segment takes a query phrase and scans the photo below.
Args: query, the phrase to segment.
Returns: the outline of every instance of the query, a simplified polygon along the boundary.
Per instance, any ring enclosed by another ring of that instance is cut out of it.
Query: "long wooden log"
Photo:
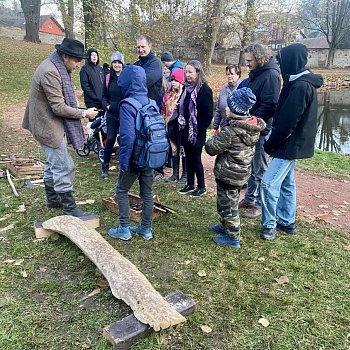
[[[165,301],[161,295],[156,291],[144,275],[129,260],[125,258],[110,245],[96,230],[86,227],[82,220],[71,216],[57,216],[46,221],[42,224],[45,229],[52,230],[64,235],[77,245],[102,273],[108,281],[113,295],[117,298],[121,299],[129,305],[133,311],[136,318],[140,321],[151,326],[156,331],[184,322],[185,318]]]
[[[8,170],[6,168],[6,171],[7,179],[13,192],[16,197],[20,196],[19,195],[17,191],[11,178],[11,176]]]

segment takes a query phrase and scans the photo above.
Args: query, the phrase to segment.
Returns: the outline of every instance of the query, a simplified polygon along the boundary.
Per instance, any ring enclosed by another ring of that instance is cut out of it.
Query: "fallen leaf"
[[[28,276],[26,272],[27,271],[21,271],[21,275],[23,278],[27,278]]]
[[[15,212],[20,213],[21,212],[25,212],[26,210],[25,205],[23,204],[21,204]]]
[[[83,301],[100,293],[101,291],[102,290],[98,288],[94,290],[86,296],[85,296],[78,301]]]
[[[112,166],[108,169],[111,171],[112,171],[116,170],[116,166]]]
[[[104,289],[109,288],[109,284],[107,280],[105,279],[98,279],[96,282],[96,284],[100,287]]]
[[[201,325],[200,327],[203,332],[203,333],[207,333],[207,334],[212,332],[212,328],[206,325]]]
[[[280,292],[285,293],[285,290],[278,288],[275,289]]]
[[[46,272],[47,268],[45,267],[40,267],[39,270],[41,272]]]
[[[14,264],[16,266],[20,266],[24,261],[24,259],[18,259],[20,260],[16,260]]]
[[[286,276],[282,276],[278,278],[275,278],[275,281],[279,284],[284,284],[289,283],[289,278]]]
[[[258,323],[262,325],[264,327],[268,327],[270,323],[269,322],[266,318],[260,318],[258,321]]]
[[[0,221],[3,221],[9,218],[10,218],[11,215],[10,214],[6,214],[4,217],[0,218]]]
[[[326,222],[327,223],[328,223],[330,218],[328,214],[320,214],[316,216],[316,219],[322,221]]]
[[[317,207],[324,208],[329,208],[328,205],[322,204]]]
[[[346,201],[344,201],[343,202],[345,205],[349,205],[350,203]]]
[[[270,271],[270,268],[266,267],[264,267],[265,272],[266,271]]]
[[[201,270],[197,272],[197,275],[201,277],[205,277],[207,275],[205,271],[203,270]]]
[[[190,260],[185,260],[185,265],[188,265],[192,262]]]
[[[345,250],[350,251],[350,244],[346,245],[344,245]]]
[[[261,262],[265,261],[265,257],[260,257],[256,260],[260,262]]]
[[[0,228],[0,232],[3,232],[14,228],[14,224],[11,224],[3,228]]]

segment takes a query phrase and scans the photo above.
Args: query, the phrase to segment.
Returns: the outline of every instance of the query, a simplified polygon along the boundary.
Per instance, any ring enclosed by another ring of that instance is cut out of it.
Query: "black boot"
[[[180,158],[178,154],[172,156],[172,163],[173,173],[169,178],[168,176],[167,181],[178,181],[179,179],[179,160]]]
[[[101,166],[101,175],[103,178],[107,178],[108,177],[109,167],[109,163],[102,163]]]
[[[59,194],[63,207],[63,211],[64,215],[71,215],[77,217],[88,216],[93,214],[84,211],[77,207],[75,200],[73,196],[73,192],[64,192]]]
[[[182,156],[181,158],[182,164],[182,173],[181,177],[178,181],[179,184],[186,184],[187,182],[187,174],[186,161],[186,157]]]
[[[46,197],[47,199],[47,208],[51,209],[52,208],[62,208],[62,203],[58,194],[55,192],[53,182],[51,181],[44,181]]]

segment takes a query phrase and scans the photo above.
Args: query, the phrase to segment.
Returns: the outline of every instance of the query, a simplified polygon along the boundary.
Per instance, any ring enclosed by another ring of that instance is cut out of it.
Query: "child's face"
[[[163,69],[163,76],[168,77],[170,75],[170,71],[167,66],[164,66]]]
[[[172,80],[171,83],[171,87],[174,91],[175,88],[175,90],[179,90],[180,88],[181,83],[175,80]]]

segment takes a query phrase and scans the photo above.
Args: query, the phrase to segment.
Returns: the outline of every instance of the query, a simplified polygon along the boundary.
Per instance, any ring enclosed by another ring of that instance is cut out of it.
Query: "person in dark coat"
[[[161,110],[162,98],[162,65],[160,61],[156,56],[154,51],[152,51],[152,45],[150,37],[142,35],[137,38],[137,48],[139,55],[139,60],[135,62],[135,65],[140,66],[144,69],[146,74],[147,82],[148,98],[155,100],[160,110]]]
[[[101,166],[102,170],[101,174],[103,178],[108,177],[109,165],[114,146],[119,130],[119,103],[122,99],[122,94],[119,86],[118,85],[118,79],[122,71],[124,63],[124,55],[117,51],[111,55],[111,64],[112,68],[110,72],[106,75],[103,86],[102,99],[102,105],[104,110],[106,110],[107,136],[104,152],[104,160]]]
[[[186,159],[187,177],[187,184],[177,193],[184,194],[189,194],[194,197],[203,196],[206,192],[204,170],[201,157],[202,151],[206,138],[206,132],[210,124],[213,117],[213,96],[211,88],[208,85],[207,80],[200,62],[196,60],[190,60],[185,67],[185,74],[186,80],[182,94],[179,100],[178,107],[173,116],[168,123],[169,138],[178,138],[178,145],[184,147]],[[197,179],[197,188],[195,188],[195,174]]]
[[[118,204],[119,212],[119,226],[110,229],[108,233],[111,237],[126,240],[131,240],[131,232],[136,233],[146,240],[152,239],[152,228],[153,194],[152,190],[153,182],[153,169],[146,169],[141,170],[134,167],[133,160],[133,150],[136,137],[136,120],[137,110],[132,106],[126,102],[121,101],[120,106],[120,139],[119,162],[119,171],[118,180],[116,188],[116,200]],[[142,105],[149,103],[149,99],[147,95],[146,76],[144,69],[134,65],[126,65],[121,74],[118,80],[118,84],[124,97],[127,98],[134,98]],[[137,178],[140,186],[140,196],[142,200],[142,218],[140,226],[130,226],[130,208],[128,192]]]
[[[256,96],[257,100],[255,104],[250,111],[251,115],[258,117],[264,120],[267,125],[266,129],[261,134],[259,140],[255,146],[255,151],[252,163],[252,173],[248,181],[248,184],[244,199],[239,204],[239,208],[246,208],[246,212],[242,213],[242,217],[253,218],[260,216],[261,212],[260,187],[261,180],[268,164],[268,156],[263,149],[263,145],[267,136],[271,129],[272,122],[272,118],[276,109],[281,86],[280,79],[280,70],[274,58],[271,57],[271,51],[260,44],[254,43],[244,48],[244,55],[246,63],[249,69],[249,75],[248,80],[244,80],[238,88],[245,86],[250,88]]]
[[[312,73],[306,66],[308,53],[305,45],[296,43],[279,50],[278,54],[283,80],[283,86],[276,111],[273,120],[272,131],[270,136],[264,145],[264,150],[273,158],[268,167],[261,182],[262,216],[262,227],[261,238],[272,241],[276,236],[276,229],[291,235],[296,234],[295,220],[296,210],[296,189],[294,177],[294,170],[297,159],[313,157],[315,140],[317,129],[317,94],[316,89],[322,86],[323,80],[321,75]]]
[[[94,48],[90,48],[87,52],[88,57],[85,64],[80,71],[80,81],[81,87],[84,93],[84,98],[85,106],[88,108],[94,107],[98,109],[102,109],[102,90],[104,78],[104,73],[102,68],[99,64],[99,56],[98,51]]]

